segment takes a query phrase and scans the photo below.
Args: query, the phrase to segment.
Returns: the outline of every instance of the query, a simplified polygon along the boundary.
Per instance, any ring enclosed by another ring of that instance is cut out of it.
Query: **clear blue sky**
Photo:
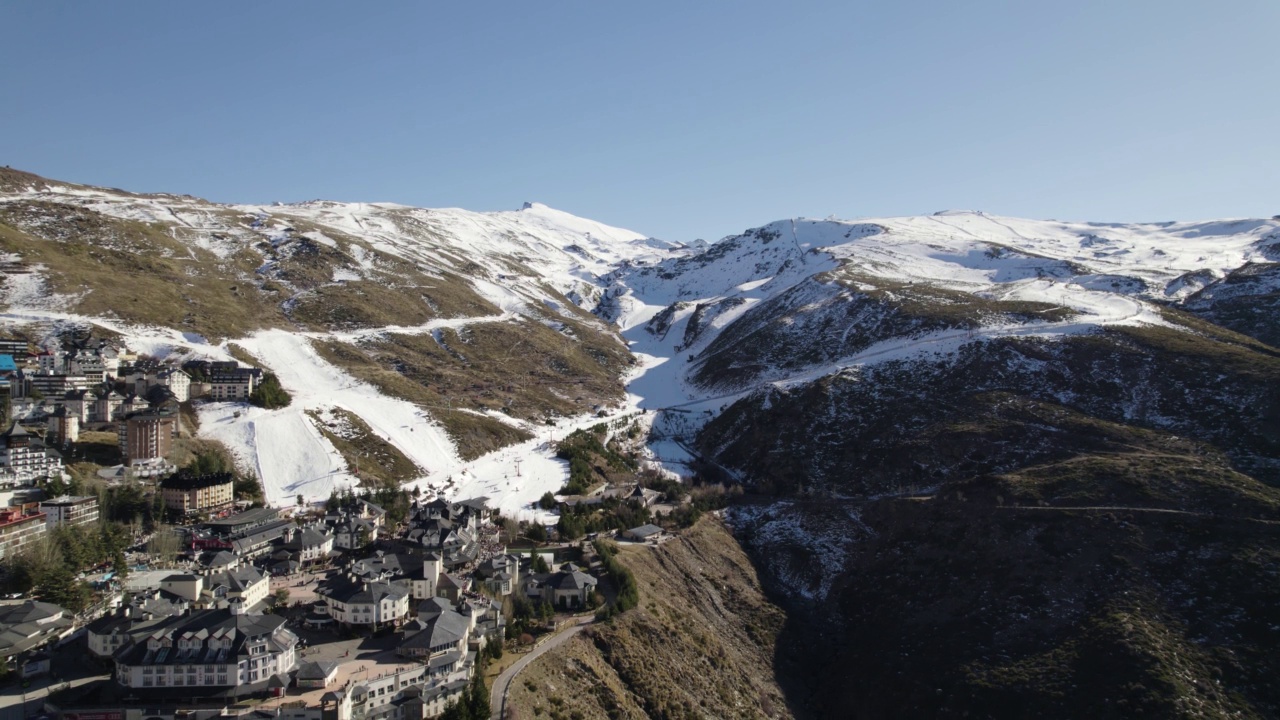
[[[147,191],[189,193],[219,201],[378,200],[482,210],[515,208],[528,199],[667,239],[715,238],[780,218],[919,214],[946,208],[971,208],[1018,216],[1135,221],[1280,214],[1280,3],[1275,0],[781,2],[752,0],[680,2],[204,2],[11,2],[0,3],[0,163],[67,180]]]

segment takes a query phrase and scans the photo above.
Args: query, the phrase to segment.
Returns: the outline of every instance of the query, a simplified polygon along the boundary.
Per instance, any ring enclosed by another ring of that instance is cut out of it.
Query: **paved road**
[[[510,684],[525,667],[544,653],[563,644],[593,621],[594,617],[588,616],[578,619],[578,624],[561,632],[535,649],[519,660],[497,677],[492,688],[490,701],[492,710],[492,720],[500,720],[505,709],[505,701]]]
[[[50,689],[61,689],[68,686],[75,687],[100,680],[109,679],[111,675],[94,675],[96,676],[83,677],[68,681],[54,681],[46,675],[33,679],[32,686],[26,689],[25,694],[19,685],[9,685],[0,691],[0,720],[25,720],[32,715],[40,712]]]

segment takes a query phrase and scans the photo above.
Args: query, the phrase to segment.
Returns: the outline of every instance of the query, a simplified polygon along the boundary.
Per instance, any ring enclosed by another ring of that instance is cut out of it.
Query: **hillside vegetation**
[[[1040,302],[990,300],[971,294],[934,287],[870,278],[843,271],[831,274],[835,279],[811,278],[774,297],[755,306],[728,325],[695,357],[692,380],[709,391],[738,389],[845,358],[882,341],[915,337],[946,330],[972,330],[985,325],[1024,324],[1060,321],[1073,316],[1071,309]]]
[[[1280,711],[1280,698],[1270,682],[1280,607],[1280,355],[1256,340],[1170,310],[1175,327],[1122,327],[1054,340],[1003,338],[971,343],[953,353],[864,367],[785,392],[773,388],[735,404],[708,425],[700,440],[705,451],[741,473],[755,490],[794,498],[761,513],[740,513],[739,535],[792,617],[779,642],[789,697],[806,699],[798,712],[816,717],[1271,717]],[[847,516],[845,530],[808,536],[784,528],[813,527],[823,515]]]
[[[787,718],[792,716],[773,676],[774,643],[785,619],[780,609],[764,598],[752,564],[718,520],[708,515],[679,537],[655,549],[644,547],[623,548],[619,558],[635,575],[640,591],[640,605],[607,622],[595,624],[572,640],[535,661],[512,684],[508,704],[521,720],[537,717],[558,718]]]

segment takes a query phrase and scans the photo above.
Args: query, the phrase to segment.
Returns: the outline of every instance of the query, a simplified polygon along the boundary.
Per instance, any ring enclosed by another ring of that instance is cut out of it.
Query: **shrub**
[[[600,556],[607,572],[617,587],[618,593],[615,602],[597,612],[596,617],[601,620],[605,620],[622,613],[636,606],[639,600],[638,589],[634,576],[616,557],[616,545],[602,540],[598,540],[593,543],[593,547]]]

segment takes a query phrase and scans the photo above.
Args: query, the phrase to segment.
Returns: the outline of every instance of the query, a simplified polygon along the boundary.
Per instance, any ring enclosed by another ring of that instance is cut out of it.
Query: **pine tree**
[[[463,702],[450,701],[446,706],[443,712],[440,716],[440,720],[471,720],[467,704]]]
[[[467,704],[471,719],[482,719],[491,717],[489,693],[481,671],[477,671],[473,677],[467,696]]]

